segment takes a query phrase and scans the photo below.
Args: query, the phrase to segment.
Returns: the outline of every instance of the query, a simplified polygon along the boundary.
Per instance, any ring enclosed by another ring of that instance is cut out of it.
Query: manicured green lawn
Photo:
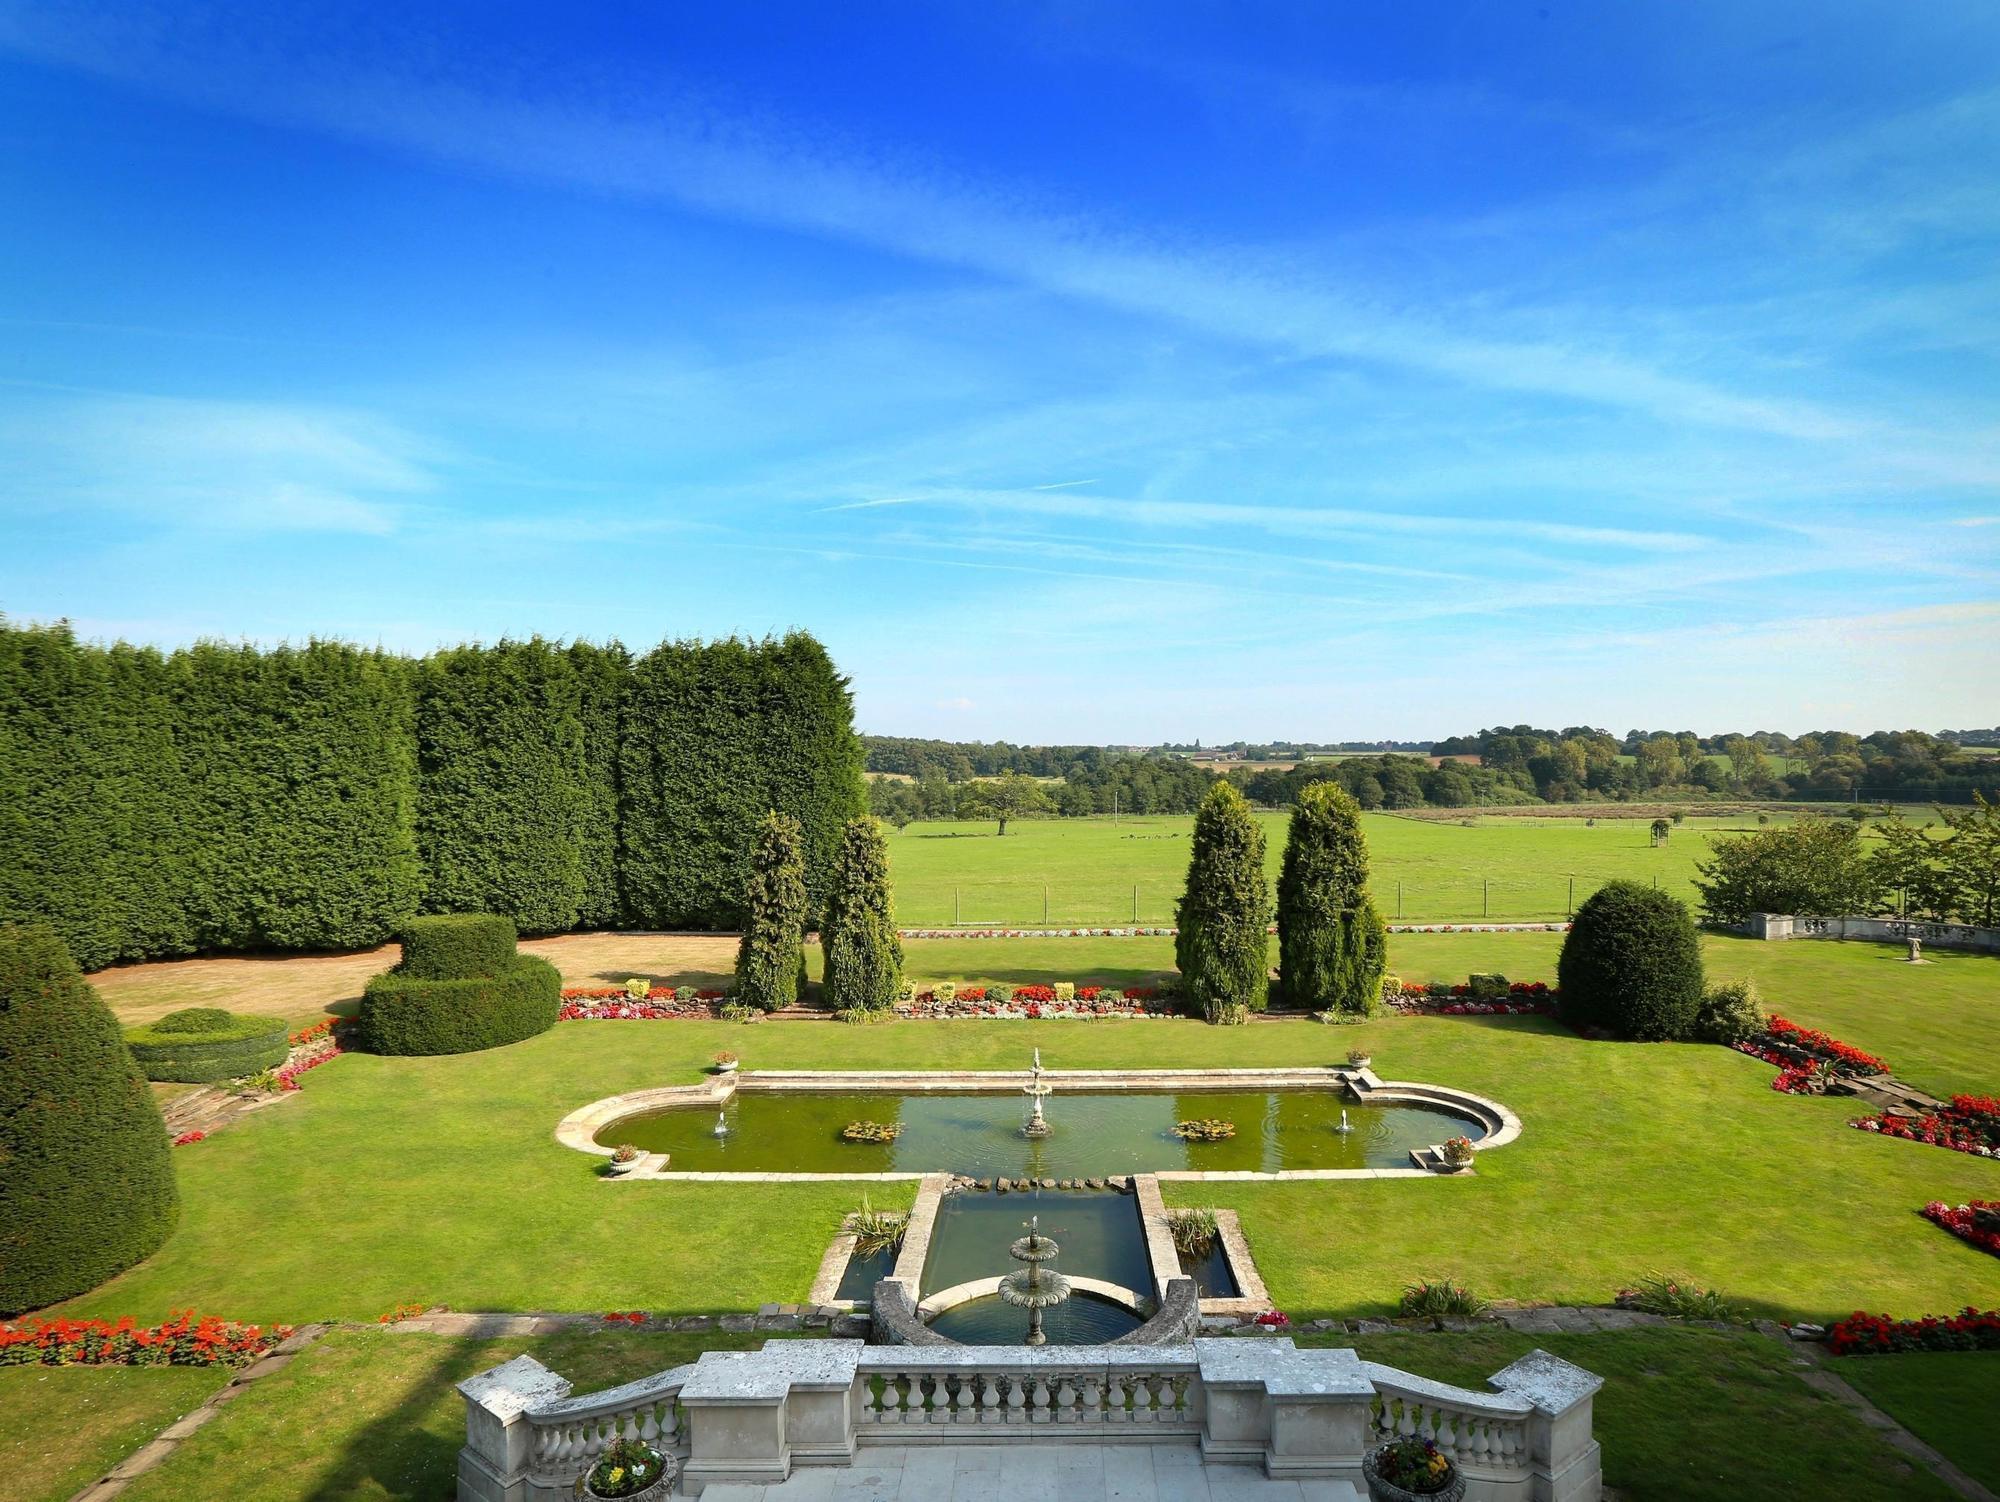
[[[8,1502],[60,1502],[103,1474],[205,1400],[229,1380],[229,1372],[197,1368],[101,1368],[36,1366],[0,1367],[0,1498]]]
[[[1940,1093],[2000,1091],[2000,958],[1939,949],[1929,952],[1935,963],[1912,968],[1895,945],[1800,940],[1771,943],[1709,934],[1702,942],[1711,979],[1756,979],[1769,1009],[1884,1056],[1910,1082]],[[905,941],[908,973],[918,981],[1075,981],[1145,986],[1173,972],[1173,941],[1168,938],[1091,938],[1034,940],[965,939]],[[1497,972],[1518,980],[1555,981],[1562,933],[1483,934],[1392,934],[1390,969],[1406,980],[1459,982],[1473,972]]]
[[[533,1355],[590,1392],[695,1359],[701,1351],[762,1345],[765,1336],[682,1335],[606,1330],[569,1331],[549,1337],[495,1341],[369,1331],[337,1331],[281,1371],[258,1382],[123,1495],[133,1502],[177,1502],[190,1497],[228,1497],[234,1502],[303,1502],[308,1499],[375,1502],[401,1498],[448,1502],[455,1494],[456,1455],[465,1438],[464,1404],[454,1384],[520,1354]]]
[[[1354,1345],[1363,1356],[1482,1391],[1487,1377],[1537,1345],[1606,1378],[1592,1410],[1608,1488],[1632,1502],[1678,1502],[1691,1498],[1771,1499],[1776,1502],[1808,1497],[1835,1502],[1913,1502],[1956,1495],[1929,1472],[1895,1451],[1837,1402],[1808,1387],[1795,1375],[1798,1357],[1779,1342],[1752,1333],[1667,1328],[1582,1336],[1522,1335],[1501,1331],[1452,1336],[1408,1335],[1333,1338],[1333,1343]]]
[[[1948,1353],[1909,1353],[1842,1360],[1833,1367],[1839,1376],[1989,1489],[2000,1493],[2000,1430],[1990,1420],[2000,1412],[2000,1352],[1952,1352]]]
[[[1792,1354],[1779,1343],[1747,1333],[1670,1329],[1600,1335],[1526,1337],[1503,1331],[1444,1336],[1314,1337],[1307,1343],[1355,1345],[1365,1357],[1482,1391],[1489,1375],[1538,1344],[1607,1378],[1594,1412],[1608,1486],[1636,1502],[1717,1495],[1774,1502],[1801,1496],[1801,1477],[1811,1477],[1811,1494],[1838,1502],[1945,1499],[1950,1492],[1796,1377]],[[226,1496],[248,1502],[298,1502],[303,1499],[449,1499],[464,1410],[453,1386],[466,1376],[519,1354],[533,1354],[586,1392],[691,1359],[701,1349],[760,1344],[760,1337],[581,1331],[525,1341],[467,1341],[427,1335],[344,1330],[326,1338],[283,1371],[254,1386],[127,1494],[135,1502],[163,1502],[195,1495]]]
[[[832,1227],[858,1196],[848,1186],[612,1184],[550,1136],[559,1117],[588,1100],[644,1085],[693,1080],[715,1049],[729,1046],[755,1067],[1017,1067],[1036,1045],[1054,1067],[1326,1062],[1365,1042],[1385,1075],[1458,1085],[1505,1101],[1524,1117],[1527,1132],[1465,1179],[1178,1187],[1176,1199],[1238,1205],[1274,1296],[1295,1314],[1383,1309],[1413,1273],[1452,1270],[1494,1297],[1600,1302],[1636,1275],[1658,1267],[1713,1281],[1761,1311],[1823,1317],[1865,1305],[1904,1315],[2000,1300],[2000,1262],[1934,1230],[1914,1213],[1927,1199],[1992,1195],[2000,1165],[1847,1130],[1848,1103],[1775,1095],[1767,1065],[1713,1046],[1591,1044],[1544,1020],[1388,1019],[1341,1030],[1295,1020],[1218,1030],[1191,1021],[807,1023],[571,1023],[509,1049],[432,1060],[347,1056],[310,1075],[301,1097],[176,1153],[185,1202],[183,1225],[155,1258],[78,1302],[85,1311],[157,1316],[189,1305],[252,1321],[371,1317],[406,1300],[470,1309],[709,1311],[803,1298]]]
[[[1186,875],[1191,816],[1017,821],[1000,838],[993,823],[925,822],[888,832],[898,918],[908,926],[967,924],[1111,926],[1130,923],[1169,924]],[[1561,919],[1577,901],[1614,876],[1653,882],[1691,902],[1696,862],[1707,857],[1712,835],[1755,829],[1754,818],[1689,818],[1657,849],[1651,844],[1650,818],[1548,819],[1481,817],[1468,809],[1469,824],[1381,814],[1362,816],[1371,858],[1371,888],[1384,915],[1414,920]],[[1284,842],[1286,815],[1259,814],[1267,836],[1267,870],[1275,884]]]

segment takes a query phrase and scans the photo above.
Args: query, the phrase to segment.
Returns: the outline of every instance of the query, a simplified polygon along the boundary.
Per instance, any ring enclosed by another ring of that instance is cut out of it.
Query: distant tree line
[[[847,684],[814,638],[667,643],[636,657],[621,646],[528,641],[453,648],[417,660],[333,641],[271,648],[204,643],[174,651],[79,643],[67,627],[0,624],[0,921],[46,921],[85,966],[206,951],[332,949],[377,944],[419,913],[481,911],[507,916],[530,935],[584,927],[734,928],[741,922],[757,829],[773,809],[797,819],[809,908],[823,904],[846,821],[866,806]]]
[[[2000,732],[1818,732],[1793,738],[1773,731],[1700,737],[1689,732],[1631,731],[1621,738],[1591,727],[1542,729],[1523,724],[1431,743],[1429,757],[1404,753],[1424,743],[1368,743],[1361,752],[1306,743],[1231,744],[1211,749],[1232,754],[1236,761],[1192,761],[1186,747],[1039,747],[863,736],[869,772],[898,775],[874,780],[870,797],[875,815],[900,826],[914,820],[983,818],[992,814],[992,788],[1009,778],[1033,778],[1041,785],[1042,800],[1024,800],[1017,816],[1087,816],[1104,813],[1192,814],[1217,780],[1227,779],[1257,806],[1290,807],[1308,786],[1336,781],[1365,811],[1552,803],[1729,799],[1968,803],[1975,794],[2000,797],[2000,758],[1971,749],[2000,742]],[[1255,762],[1284,760],[1291,767],[1258,767]]]

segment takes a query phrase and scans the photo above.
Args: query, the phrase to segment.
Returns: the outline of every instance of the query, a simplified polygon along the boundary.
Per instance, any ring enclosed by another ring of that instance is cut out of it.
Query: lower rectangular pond
[[[1105,1283],[1147,1299],[1152,1291],[1152,1275],[1137,1198],[1114,1192],[1039,1191],[1007,1193],[968,1191],[947,1194],[940,1203],[919,1286],[921,1300],[1020,1270],[1022,1264],[1009,1257],[1009,1245],[1027,1233],[1031,1218],[1039,1235],[1054,1240],[1060,1252],[1043,1267],[1068,1277]],[[1110,1298],[1079,1288],[1064,1302],[1044,1312],[1043,1327],[1049,1341],[1057,1345],[1098,1343],[1126,1333],[1144,1322],[1142,1313]],[[1028,1314],[989,1291],[942,1309],[928,1321],[934,1331],[966,1344],[1017,1344],[1028,1330]]]
[[[1482,1125],[1450,1111],[1419,1106],[1349,1104],[1330,1091],[1311,1089],[1240,1092],[1061,1092],[1046,1099],[1045,1112],[1052,1129],[1046,1138],[1030,1139],[1021,1134],[1028,1107],[1021,1094],[760,1092],[741,1088],[723,1110],[674,1108],[621,1117],[596,1132],[600,1145],[632,1144],[646,1151],[668,1154],[673,1170],[818,1173],[948,1171],[972,1177],[1084,1177],[1170,1170],[1277,1172],[1288,1169],[1408,1168],[1410,1150],[1456,1135],[1481,1138]],[[1200,1119],[1232,1122],[1235,1135],[1220,1141],[1183,1141],[1174,1131],[1177,1122]],[[892,1141],[858,1144],[843,1140],[842,1129],[852,1122],[874,1122],[896,1131]]]

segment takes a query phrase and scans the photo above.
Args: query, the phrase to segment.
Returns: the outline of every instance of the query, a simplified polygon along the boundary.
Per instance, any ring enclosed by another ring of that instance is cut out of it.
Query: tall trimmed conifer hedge
[[[596,808],[585,751],[581,684],[567,651],[537,638],[487,647],[463,646],[435,653],[415,667],[418,788],[416,835],[424,866],[423,906],[435,913],[490,912],[509,915],[522,932],[545,935],[578,927],[587,897],[585,829]]]
[[[1278,886],[1277,920],[1284,1001],[1288,1007],[1366,1013],[1377,1007],[1386,960],[1386,928],[1367,893],[1367,851],[1359,820],[1360,804],[1339,784],[1325,781],[1305,788],[1292,811]]]
[[[1179,904],[1176,961],[1186,1002],[1210,1021],[1224,1020],[1238,1007],[1260,1012],[1267,1005],[1268,943],[1271,904],[1264,874],[1265,838],[1241,794],[1231,783],[1219,782],[1207,793],[1196,815],[1185,890]]]
[[[635,661],[620,644],[517,642],[454,648],[417,661],[334,642],[268,649],[205,643],[173,652],[79,643],[67,627],[0,623],[0,920],[48,922],[85,967],[210,950],[350,948],[380,943],[421,912],[495,911],[532,934],[581,927],[735,927],[741,920],[757,823],[772,809],[799,819],[810,913],[821,911],[845,822],[866,808],[848,686],[813,638],[665,644]]]
[[[156,1251],[176,1224],[179,1202],[166,1131],[150,1087],[127,1050],[120,1027],[53,931],[45,926],[0,926],[0,1317],[42,1307],[87,1291]]]

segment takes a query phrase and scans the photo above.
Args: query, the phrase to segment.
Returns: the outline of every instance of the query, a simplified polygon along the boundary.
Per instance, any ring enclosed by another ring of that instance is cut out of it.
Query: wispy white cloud
[[[436,488],[441,451],[396,425],[369,414],[318,407],[120,394],[73,399],[15,412],[6,421],[9,454],[0,477],[18,507],[63,510],[86,508],[131,513],[195,530],[343,532],[381,535],[394,531],[412,507]]]

